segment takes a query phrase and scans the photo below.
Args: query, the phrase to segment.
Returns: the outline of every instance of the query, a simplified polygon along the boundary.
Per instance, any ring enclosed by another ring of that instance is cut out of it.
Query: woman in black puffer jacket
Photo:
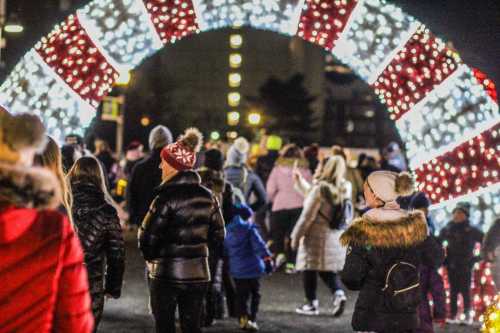
[[[139,231],[139,246],[147,263],[150,282],[150,295],[152,312],[155,318],[157,333],[175,332],[175,313],[178,305],[179,309],[182,333],[196,333],[201,332],[200,314],[211,275],[209,267],[209,249],[218,248],[218,244],[222,243],[225,237],[224,220],[217,200],[210,190],[202,186],[199,174],[193,171],[196,152],[201,144],[202,138],[198,130],[189,129],[179,141],[164,148],[161,154],[162,183]]]
[[[105,296],[115,298],[119,298],[121,294],[122,283],[125,265],[125,251],[122,231],[117,213],[106,190],[103,172],[99,163],[94,157],[82,157],[77,161],[68,174],[74,199],[74,203],[72,209],[74,222],[85,253],[85,262],[88,270],[89,288],[92,300],[92,307],[95,319],[95,331],[96,331],[103,312]]]
[[[352,319],[352,326],[355,331],[367,331],[381,333],[413,333],[418,327],[417,307],[421,299],[419,267],[422,264],[434,269],[442,264],[444,257],[443,249],[434,238],[429,237],[425,215],[419,211],[408,212],[400,209],[396,201],[398,196],[407,195],[413,191],[413,183],[410,175],[405,173],[399,174],[388,171],[378,171],[369,175],[364,185],[364,196],[371,209],[362,216],[354,221],[341,237],[341,242],[348,247],[346,261],[341,275],[343,283],[350,289],[360,291]]]

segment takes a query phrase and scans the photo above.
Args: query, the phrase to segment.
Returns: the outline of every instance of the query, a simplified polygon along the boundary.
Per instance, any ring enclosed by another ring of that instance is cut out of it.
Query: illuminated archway
[[[405,143],[410,164],[422,189],[428,193],[435,207],[448,207],[456,201],[466,199],[479,206],[488,221],[500,213],[500,178],[499,173],[500,117],[494,89],[487,89],[491,85],[485,77],[462,62],[458,53],[430,32],[424,25],[394,6],[379,0],[194,0],[95,0],[69,17],[26,54],[0,88],[0,102],[13,112],[32,112],[42,117],[51,134],[61,136],[63,131],[82,131],[95,115],[95,109],[111,88],[120,72],[132,69],[165,45],[195,33],[227,27],[246,25],[291,36],[296,35],[322,47],[348,65],[374,88],[376,93],[386,105]]]

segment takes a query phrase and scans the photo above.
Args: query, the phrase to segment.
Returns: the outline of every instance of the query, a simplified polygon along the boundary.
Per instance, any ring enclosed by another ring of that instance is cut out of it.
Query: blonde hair
[[[116,209],[118,208],[118,206],[109,193],[105,181],[105,176],[103,170],[99,161],[95,157],[91,156],[85,156],[78,159],[74,164],[70,170],[67,176],[70,182],[74,182],[81,181],[89,182],[97,187],[102,191],[104,195],[105,201]]]
[[[334,185],[340,187],[345,179],[346,175],[347,169],[346,163],[343,157],[339,156],[332,156],[322,161],[321,168],[316,176],[316,181],[324,181]]]
[[[67,180],[64,173],[63,169],[62,156],[61,151],[54,139],[48,136],[47,139],[47,143],[44,150],[35,158],[40,166],[45,168],[52,172],[58,179],[62,195],[62,203],[66,210],[70,221],[72,221],[72,208],[73,200],[70,185]]]

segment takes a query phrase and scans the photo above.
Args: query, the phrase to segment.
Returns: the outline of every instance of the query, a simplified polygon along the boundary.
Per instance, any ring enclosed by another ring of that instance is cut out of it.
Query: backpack
[[[415,312],[421,300],[420,275],[417,267],[410,263],[400,260],[396,260],[389,269],[386,274],[384,287],[382,288],[384,304],[389,311],[399,313],[408,313]]]
[[[246,191],[248,186],[248,171],[245,167],[241,167],[239,177],[236,179],[228,179],[232,186],[233,194],[233,200],[235,204],[247,204],[245,194]]]

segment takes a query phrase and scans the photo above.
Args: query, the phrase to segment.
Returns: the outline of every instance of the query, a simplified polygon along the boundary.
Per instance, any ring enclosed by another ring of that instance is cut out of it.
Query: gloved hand
[[[270,275],[271,274],[274,272],[274,263],[272,257],[266,257],[265,259],[264,257],[265,269],[266,274]]]

